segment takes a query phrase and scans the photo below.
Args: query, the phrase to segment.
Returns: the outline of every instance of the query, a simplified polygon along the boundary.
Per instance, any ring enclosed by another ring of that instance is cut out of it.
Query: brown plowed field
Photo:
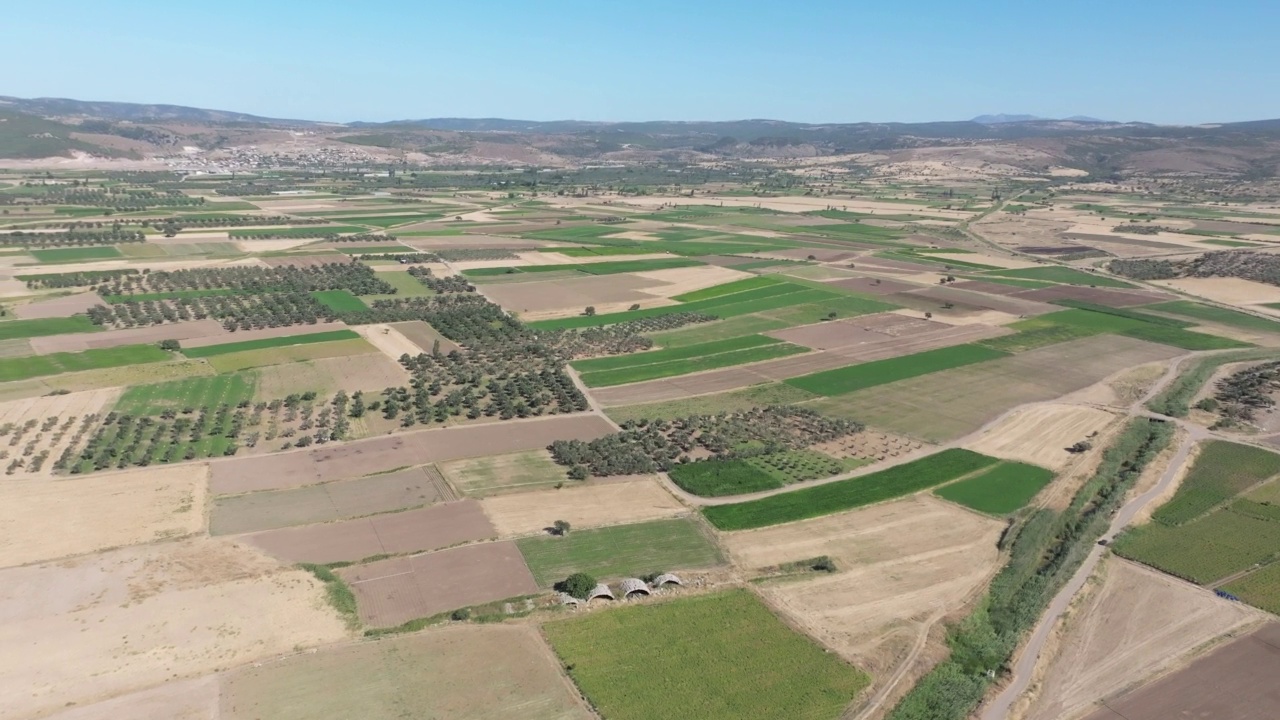
[[[501,537],[509,537],[542,533],[557,519],[567,520],[574,529],[639,522],[678,515],[685,511],[684,507],[652,477],[643,479],[595,484],[490,497],[479,501]]]
[[[240,538],[285,562],[326,564],[337,562],[355,562],[378,555],[390,555],[428,551],[468,542],[492,538],[497,532],[476,500],[463,500],[414,510],[376,515],[365,518],[265,531]]]
[[[250,330],[240,330],[233,332],[222,331],[201,337],[193,337],[182,342],[183,347],[202,347],[221,344],[242,342],[254,340],[275,338],[335,331],[348,328],[342,321],[334,322],[319,322],[313,325],[309,324]]]
[[[167,339],[177,339],[188,345],[191,338],[230,337],[217,320],[207,319],[203,320],[144,327],[113,330],[95,333],[69,334],[30,338],[31,346],[36,354],[46,354],[60,352],[81,352],[89,349],[113,347],[134,344],[151,344]]]
[[[658,300],[657,295],[643,291],[661,283],[627,274],[615,274],[550,281],[507,284],[488,284],[483,286],[484,294],[504,308],[522,313],[543,312],[568,308],[580,310],[586,306],[616,303],[631,303]]]
[[[1105,707],[1088,716],[1086,720],[1170,720],[1176,718],[1198,718],[1217,720],[1274,720],[1280,707],[1280,684],[1275,679],[1280,676],[1280,623],[1271,623],[1249,635],[1215,651],[1185,668],[1154,683],[1106,702]]]
[[[1039,315],[1060,310],[1060,307],[1041,302],[1024,299],[1026,295],[988,295],[956,288],[936,286],[920,290],[914,290],[904,295],[935,301],[940,305],[944,303],[951,303],[959,308],[970,307],[986,310],[994,310],[1015,315]],[[903,298],[904,294],[894,295],[891,299]]]
[[[450,487],[432,466],[425,466],[369,477],[338,481],[291,489],[221,497],[214,501],[210,521],[210,534],[217,535],[247,533],[344,519],[400,510],[457,499]]]
[[[919,289],[918,285],[887,279],[876,279],[864,277],[857,277],[833,281],[829,284],[857,292],[875,295],[887,295]]]
[[[1128,307],[1176,299],[1170,295],[1153,292],[1071,286],[1056,286],[1031,290],[1024,290],[1017,293],[1017,297],[1046,302],[1061,300],[1073,300],[1115,307]]]
[[[401,433],[312,450],[216,461],[212,463],[211,493],[232,494],[263,490],[278,490],[361,476],[395,468],[494,454],[510,453],[543,448],[558,439],[594,439],[613,432],[613,428],[603,417],[582,414]]]
[[[397,558],[343,568],[337,571],[350,585],[357,599],[361,621],[375,627],[387,627],[458,608],[538,592],[538,587],[514,541],[502,541],[472,545],[402,558]]]
[[[107,304],[95,292],[86,292],[45,300],[39,300],[13,307],[14,315],[19,319],[28,319],[62,317],[69,317],[76,314],[85,313],[91,307]]]
[[[919,318],[914,318],[895,313],[878,313],[848,319],[784,329],[765,333],[769,336],[816,349],[830,349],[948,330],[951,326]]]
[[[1029,711],[1023,716],[1028,720],[1055,720],[1078,716],[1099,701],[1173,667],[1195,649],[1221,635],[1259,619],[1262,614],[1242,604],[1217,598],[1211,593],[1158,572],[1112,556],[1103,564],[1101,584],[1077,607],[1067,621],[1059,650],[1044,671],[1044,680]]]

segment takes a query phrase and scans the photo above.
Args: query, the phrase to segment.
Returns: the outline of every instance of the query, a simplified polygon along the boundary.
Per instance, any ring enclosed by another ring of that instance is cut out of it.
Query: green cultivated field
[[[223,375],[198,377],[168,382],[134,386],[127,389],[114,407],[115,412],[133,415],[156,415],[166,410],[182,410],[187,408],[216,407],[223,403],[234,406],[243,401],[252,400],[257,381],[257,376],[249,372]]]
[[[46,336],[73,333],[97,332],[103,329],[99,326],[94,324],[85,316],[77,315],[69,317],[0,321],[0,340],[5,340]]]
[[[463,276],[480,278],[478,277],[496,276],[517,273],[534,273],[572,270],[592,275],[601,275],[629,273],[698,266],[704,264],[698,261],[676,258],[664,259],[640,260],[588,263],[521,266],[481,268],[463,271]]]
[[[719,551],[690,519],[672,519],[586,530],[574,530],[564,537],[543,536],[520,539],[517,543],[536,581],[543,587],[548,587],[575,572],[586,572],[602,579],[635,576],[656,571],[701,568],[719,564],[723,561]],[[548,518],[548,526],[556,519]]]
[[[702,510],[710,522],[721,530],[740,530],[767,526],[825,515],[899,497],[930,488],[992,466],[998,463],[996,459],[964,449],[948,449],[930,456],[870,474],[742,503],[707,507]]]
[[[769,286],[781,284],[781,280],[765,276],[760,276],[752,278],[747,278],[675,296],[671,299],[684,303],[700,301]]]
[[[703,720],[833,720],[869,682],[866,675],[781,622],[748,590],[734,590],[723,593],[628,607],[547,624],[542,629],[574,681],[601,715],[612,720],[649,720],[670,712],[676,717]]]
[[[389,299],[411,297],[421,297],[433,294],[430,290],[406,271],[389,271],[377,273],[378,279],[383,280],[395,288],[397,292],[391,295],[378,295],[366,296],[372,299]]]
[[[782,342],[774,338],[758,335],[748,335],[676,348],[658,350],[577,361],[573,363],[574,368],[583,373],[587,373],[628,368],[687,359],[694,359],[708,355],[775,344]]]
[[[1090,286],[1121,288],[1135,288],[1132,284],[1100,274],[1087,272],[1064,267],[1054,266],[1008,270],[998,270],[988,271],[982,274],[987,276],[1044,281],[1064,284]]]
[[[672,480],[685,491],[700,496],[711,497],[743,494],[784,487],[784,483],[744,459],[727,460],[708,460],[677,465],[669,473]]]
[[[1191,470],[1170,501],[1155,511],[1152,518],[1167,525],[1179,525],[1198,517],[1263,481],[1280,473],[1280,455],[1257,448],[1223,441],[1211,440],[1204,445]]]
[[[0,381],[11,381],[70,372],[153,363],[172,359],[173,355],[153,345],[129,345],[119,347],[89,350],[77,353],[54,353],[46,355],[0,359]]]
[[[996,515],[1005,515],[1021,509],[1044,487],[1053,480],[1054,474],[1049,470],[1029,464],[1014,462],[1005,462],[977,476],[946,485],[933,491],[938,496],[981,512]]]
[[[1187,301],[1172,301],[1143,307],[1147,310],[1157,311],[1201,321],[1216,323],[1251,331],[1261,332],[1280,333],[1280,322],[1233,310]]]
[[[1253,572],[1224,586],[1223,589],[1250,604],[1274,614],[1280,615],[1280,563],[1275,563]]]
[[[738,390],[653,403],[614,407],[606,409],[606,414],[616,422],[644,419],[672,419],[701,414],[715,414],[720,412],[743,411],[756,407],[798,403],[816,399],[814,394],[780,383],[767,383]]]
[[[790,327],[788,322],[755,315],[745,315],[729,319],[708,323],[702,323],[681,329],[654,333],[648,335],[657,345],[663,348],[685,347],[717,340],[723,340]]]
[[[1112,333],[1189,350],[1210,350],[1248,347],[1245,343],[1225,338],[1189,331],[1177,326],[1178,321],[1155,317],[1142,320],[1142,313],[1121,310],[1102,312],[1089,309],[1075,308],[1041,316],[1031,321],[1038,327],[1065,326],[1073,328],[1075,332],[1089,334]]]
[[[317,301],[339,313],[364,311],[370,308],[359,298],[349,291],[344,289],[337,290],[317,291],[310,293]]]
[[[834,396],[931,373],[1006,357],[1006,353],[979,345],[970,344],[938,349],[901,357],[865,363],[784,380],[786,384],[820,395]]]
[[[232,353],[296,345],[320,343],[341,340],[360,339],[359,335],[352,330],[345,329],[318,333],[228,343],[195,348],[183,348],[183,354],[191,358],[203,358]]]
[[[1213,512],[1199,519],[1174,527],[1158,522],[1151,522],[1128,531],[1113,544],[1114,550],[1121,555],[1199,584],[1209,584],[1262,563],[1271,561],[1280,555],[1280,520],[1260,518],[1240,511],[1233,505]]]
[[[92,247],[61,248],[33,250],[29,251],[31,255],[41,262],[52,263],[58,263],[88,260],[109,259],[122,257],[120,251],[111,246],[94,246]]]
[[[760,335],[753,335],[663,350],[575,362],[574,367],[581,373],[583,382],[592,387],[608,386],[679,375],[771,359],[807,352],[805,348]]]

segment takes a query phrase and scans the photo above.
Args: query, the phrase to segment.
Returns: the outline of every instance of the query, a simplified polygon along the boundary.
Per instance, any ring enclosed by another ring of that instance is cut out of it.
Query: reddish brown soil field
[[[1272,623],[1247,636],[1229,644],[1194,662],[1184,669],[1146,686],[1104,703],[1104,707],[1088,716],[1086,720],[1168,720],[1176,718],[1211,718],[1215,720],[1274,720],[1280,710],[1280,684],[1275,679],[1280,676],[1280,624]]]
[[[940,304],[951,303],[957,307],[970,307],[982,310],[994,310],[1015,315],[1038,315],[1059,310],[1062,308],[1021,296],[990,295],[954,288],[937,286],[892,296],[896,298],[911,296],[931,300]]]
[[[1276,229],[1275,225],[1247,223],[1231,221],[1215,220],[1197,220],[1192,223],[1196,229],[1214,232],[1222,232],[1239,234],[1262,233],[1272,232]]]
[[[337,520],[393,511],[459,499],[434,466],[424,466],[371,477],[339,481],[292,489],[222,497],[213,504],[209,532],[214,535],[248,533]]]
[[[339,321],[330,323],[319,322],[315,324],[294,325],[290,326],[252,330],[240,330],[233,332],[226,332],[219,324],[218,332],[203,336],[196,336],[186,340],[181,344],[185,347],[201,347],[220,344],[281,337],[287,337],[340,330],[348,327],[343,323]]]
[[[1027,291],[1024,287],[981,281],[959,281],[948,285],[953,288],[983,293],[990,295],[1001,295],[1005,296],[1014,295]]]
[[[1173,296],[1155,292],[1082,287],[1078,286],[1056,286],[1054,287],[1020,291],[1015,296],[1043,302],[1068,299],[1115,307],[1127,307],[1176,299]]]
[[[318,255],[293,255],[262,258],[261,261],[272,267],[288,266],[309,267],[337,263],[355,262],[355,258],[339,253]]]
[[[85,312],[93,306],[106,304],[95,292],[83,293],[47,300],[40,300],[12,308],[15,316],[20,319],[28,319],[62,317],[69,317],[76,314]]]
[[[190,345],[191,338],[228,337],[229,335],[217,320],[202,320],[144,327],[105,331],[98,333],[83,333],[30,338],[32,349],[37,355],[59,352],[81,352],[85,350],[135,344],[148,344],[167,339],[182,340],[184,345]]]
[[[212,461],[211,493],[232,494],[264,490],[279,490],[356,477],[396,468],[450,460],[539,449],[558,439],[594,439],[613,432],[612,426],[601,416],[582,414],[449,428],[416,431],[350,442],[324,448],[256,457]]]
[[[337,573],[349,583],[356,597],[361,621],[376,627],[393,626],[453,609],[538,592],[538,587],[515,543],[508,541],[473,545],[403,558],[397,558],[340,569]]]
[[[798,248],[792,249],[773,251],[769,254],[796,260],[806,260],[812,257],[821,262],[838,262],[857,257],[857,253],[839,250],[814,248]]]
[[[267,531],[244,537],[249,543],[285,561],[326,564],[336,562],[355,562],[378,555],[428,551],[473,541],[494,538],[498,533],[483,511],[479,502],[474,500],[464,500],[404,512],[374,515],[366,518]]]
[[[886,295],[918,289],[921,286],[887,279],[876,279],[864,277],[857,277],[834,281],[829,284],[857,292],[875,295]]]

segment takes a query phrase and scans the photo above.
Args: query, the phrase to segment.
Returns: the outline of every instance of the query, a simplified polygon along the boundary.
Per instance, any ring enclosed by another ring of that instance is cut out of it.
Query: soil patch
[[[66,317],[87,312],[91,307],[107,304],[95,292],[87,292],[46,300],[39,300],[13,307],[14,315],[19,319],[27,319],[61,317]]]
[[[412,357],[421,354],[425,351],[401,333],[398,329],[386,324],[356,326],[355,330],[389,359],[398,363],[400,357],[407,355]]]
[[[1046,404],[1023,409],[1009,416],[968,445],[969,449],[1000,458],[1025,462],[1056,470],[1064,469],[1076,456],[1066,450],[1075,443],[1085,441],[1104,430],[1115,418],[1114,414],[1093,407],[1052,404]]]
[[[106,331],[97,333],[70,334],[31,338],[31,346],[36,354],[47,354],[59,352],[82,352],[89,349],[114,347],[137,344],[151,344],[168,339],[181,340],[185,346],[191,338],[221,337],[223,342],[229,342],[230,333],[226,332],[217,320],[208,319],[196,321]]]
[[[430,353],[437,341],[442,353],[447,353],[461,348],[457,344],[442,335],[430,325],[423,321],[410,321],[406,322],[394,323],[389,325],[420,348],[422,352]]]
[[[220,684],[218,676],[208,675],[190,680],[171,681],[159,686],[96,703],[83,707],[76,707],[48,716],[48,720],[218,720]]]
[[[47,395],[0,403],[0,426],[10,426],[0,442],[9,460],[6,476],[51,478],[53,474],[53,465],[71,443],[89,415],[99,414],[114,405],[120,394],[119,387],[57,395]],[[36,459],[44,456],[38,468]]]
[[[939,305],[949,303],[958,308],[974,308],[982,310],[993,310],[1014,315],[1039,315],[1060,310],[1061,308],[1041,302],[1023,300],[1024,295],[1015,296],[998,294],[993,296],[956,288],[936,286],[893,296],[893,298],[903,298],[908,296],[936,301]]]
[[[828,284],[853,291],[875,295],[888,295],[920,289],[918,285],[887,279],[876,279],[865,277],[858,277],[832,281]]]
[[[1172,296],[1162,293],[1085,287],[1064,285],[1030,290],[1021,290],[1016,293],[1017,297],[1030,299],[1043,302],[1051,302],[1061,300],[1073,300],[1114,307],[1128,307],[1170,300]]]
[[[229,343],[236,343],[262,339],[286,337],[336,331],[347,328],[346,323],[338,322],[319,322],[315,324],[294,325],[281,327],[213,333],[206,336],[199,336],[184,340],[182,344],[185,347],[201,347]]]
[[[684,507],[652,477],[632,481],[610,482],[492,497],[482,500],[481,504],[500,536],[505,537],[543,533],[557,520],[567,520],[574,529],[638,522],[677,515],[685,511]]]

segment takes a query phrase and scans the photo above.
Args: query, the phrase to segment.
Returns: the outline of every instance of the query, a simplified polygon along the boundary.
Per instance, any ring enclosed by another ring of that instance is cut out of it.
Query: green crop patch
[[[229,231],[229,235],[234,238],[320,238],[326,235],[337,234],[355,234],[367,232],[367,228],[356,226],[334,225],[312,225],[299,227],[253,228],[237,228]]]
[[[1100,312],[1087,309],[1074,308],[1037,317],[1033,321],[1043,326],[1060,325],[1073,327],[1078,331],[1098,334],[1111,333],[1189,350],[1208,350],[1241,348],[1249,345],[1231,339],[1194,332],[1170,324],[1168,319],[1161,318],[1164,322],[1152,322],[1132,316],[1140,314],[1128,311],[1124,315],[1113,312]]]
[[[1251,331],[1276,333],[1280,335],[1280,322],[1229,309],[1206,305],[1190,301],[1173,301],[1154,305],[1144,306],[1145,310],[1157,311],[1201,321],[1214,323]]]
[[[85,315],[75,315],[77,316],[18,320],[0,321],[0,340],[5,340],[48,336],[63,334],[95,332],[102,330],[100,326],[93,324]]]
[[[705,497],[737,495],[784,487],[785,483],[776,479],[746,460],[737,459],[727,460],[712,459],[677,465],[669,473],[672,480],[686,492]]]
[[[787,322],[756,315],[744,315],[730,319],[707,323],[702,323],[680,329],[647,334],[657,345],[665,349],[685,347],[718,340],[724,340],[790,327]]]
[[[228,343],[195,348],[183,348],[183,354],[191,358],[203,358],[240,352],[297,345],[321,343],[333,341],[359,339],[359,334],[351,330],[345,329],[310,334]]]
[[[93,349],[77,353],[56,353],[28,357],[0,358],[0,381],[11,381],[78,371],[162,362],[173,358],[171,354],[153,345],[128,345],[113,348]]]
[[[173,381],[128,387],[116,403],[114,410],[119,413],[138,416],[147,415],[157,415],[167,410],[179,411],[203,408],[215,408],[223,404],[234,407],[241,402],[252,400],[258,378],[252,373],[234,373],[224,375],[196,377]]]
[[[1169,525],[1179,525],[1198,517],[1267,479],[1280,474],[1280,455],[1254,447],[1211,439],[1204,445],[1192,468],[1172,499],[1154,512],[1153,520]]]
[[[1210,584],[1259,564],[1272,561],[1280,552],[1280,521],[1260,518],[1251,513],[1235,511],[1234,506],[1226,506],[1198,519],[1176,526],[1153,522],[1129,530],[1112,545],[1115,553],[1199,584]]]
[[[1004,462],[979,475],[940,487],[933,492],[938,496],[981,512],[996,515],[1006,515],[1025,507],[1055,476],[1050,470],[1033,465],[1015,462]]]
[[[570,270],[593,275],[603,275],[642,272],[698,266],[705,264],[698,261],[680,258],[657,259],[545,265],[539,265],[481,268],[463,271],[463,275],[469,277],[484,277],[517,273],[529,273],[556,272]]]
[[[764,287],[780,284],[784,281],[766,276],[759,276],[735,281],[672,297],[672,299],[681,302],[693,302],[715,298]]]
[[[762,335],[748,335],[681,347],[578,361],[573,363],[574,368],[583,373],[634,367],[685,359],[691,359],[719,353],[777,344],[783,341]]]
[[[865,475],[741,503],[706,507],[702,511],[709,521],[721,530],[744,530],[822,516],[912,494],[970,474],[997,464],[997,459],[964,449],[953,448],[908,463]]]
[[[1122,288],[1135,288],[1132,284],[1097,273],[1092,273],[1065,267],[1055,266],[1040,267],[1019,269],[1007,269],[987,271],[981,274],[987,276],[1044,281],[1063,284],[1087,286]]]
[[[932,373],[1005,357],[1007,353],[987,347],[972,344],[948,347],[896,358],[870,362],[784,380],[788,384],[818,395],[834,396]]]
[[[339,289],[337,290],[315,291],[310,295],[324,305],[339,313],[367,311],[368,307],[363,301],[348,290]]]
[[[822,300],[829,300],[842,296],[829,291],[811,290],[804,286],[788,283],[779,284],[699,301],[633,311],[532,322],[527,325],[539,329],[564,329],[602,326],[679,312],[702,312],[726,318]],[[876,303],[883,309],[893,309],[889,304]]]
[[[520,539],[517,544],[539,586],[546,588],[574,573],[583,572],[602,578],[632,577],[655,571],[703,568],[721,564],[723,560],[719,550],[690,519],[680,518],[583,530],[573,530],[563,537],[540,536]]]
[[[1249,604],[1280,616],[1280,563],[1273,563],[1250,573],[1224,586],[1222,589]]]
[[[110,259],[122,257],[122,253],[113,246],[96,246],[94,247],[59,248],[33,250],[29,251],[31,255],[41,262],[50,263],[62,263],[91,260]]]
[[[582,382],[591,387],[601,387],[638,382],[764,361],[809,352],[808,348],[781,342],[746,349],[724,352],[693,358],[668,361],[581,374]]]
[[[771,720],[780,717],[797,720],[833,720],[870,682],[865,674],[779,620],[752,592],[739,589],[725,592],[628,607],[543,625],[545,635],[580,689],[602,716],[615,720],[648,720],[661,708],[679,709],[677,716],[702,720]]]

